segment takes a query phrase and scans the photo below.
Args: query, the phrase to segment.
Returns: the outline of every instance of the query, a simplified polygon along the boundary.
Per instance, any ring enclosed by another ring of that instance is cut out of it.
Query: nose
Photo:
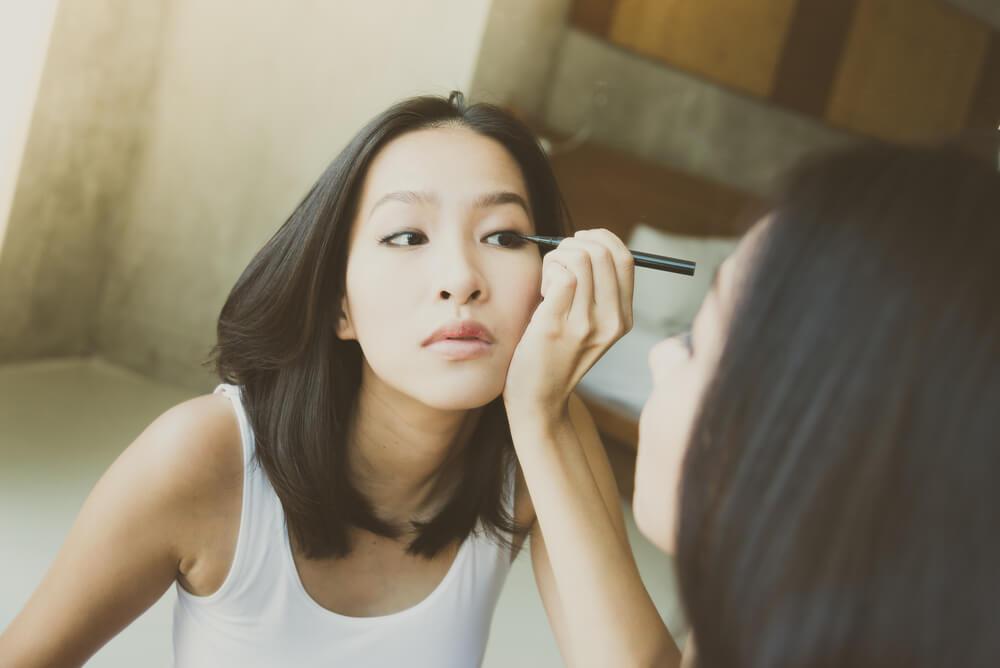
[[[437,281],[438,298],[444,301],[452,301],[459,305],[477,301],[483,301],[487,296],[486,282],[475,260],[468,251],[462,248],[453,247],[440,256],[437,261],[440,268]]]

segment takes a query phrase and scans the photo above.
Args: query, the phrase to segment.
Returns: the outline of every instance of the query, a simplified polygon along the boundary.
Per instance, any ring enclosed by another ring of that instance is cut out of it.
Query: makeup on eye
[[[528,242],[524,240],[518,232],[514,230],[501,230],[488,235],[483,239],[487,239],[491,237],[499,237],[502,235],[506,242],[499,242],[497,245],[504,248],[509,248],[513,249],[522,247],[528,243]]]
[[[423,233],[415,230],[403,230],[394,232],[379,238],[378,243],[385,246],[403,247],[421,245],[423,243],[392,243],[393,240],[401,237],[420,238],[426,242],[427,238]]]
[[[381,237],[377,242],[381,245],[395,247],[408,247],[426,244],[429,239],[424,233],[416,230],[401,230]],[[521,236],[519,231],[512,229],[502,229],[489,233],[480,239],[484,241],[494,237],[498,238],[496,242],[486,244],[507,249],[516,249],[524,247],[527,243]],[[400,238],[415,240],[408,243],[397,243],[393,241]]]

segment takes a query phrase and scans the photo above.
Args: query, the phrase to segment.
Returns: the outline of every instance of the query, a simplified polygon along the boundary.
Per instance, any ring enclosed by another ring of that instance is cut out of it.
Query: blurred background
[[[354,1],[0,0],[0,408],[0,629],[11,620],[43,576],[88,491],[119,452],[157,415],[176,402],[211,390],[216,382],[200,364],[213,343],[216,314],[239,273],[350,137],[371,117],[402,97],[455,90],[511,109],[534,128],[549,151],[577,228],[609,227],[638,249],[699,260],[695,279],[638,272],[635,328],[586,376],[582,388],[605,438],[628,512],[638,412],[650,388],[645,356],[654,341],[688,327],[715,269],[762,210],[762,203],[780,172],[810,151],[863,139],[903,143],[923,143],[970,128],[996,128],[1000,122],[1000,2],[993,0],[383,0]],[[518,560],[497,611],[485,665],[561,665],[525,559]],[[168,665],[172,591],[91,660],[93,666]],[[670,628],[684,638],[669,562],[637,535],[629,518],[640,570]]]

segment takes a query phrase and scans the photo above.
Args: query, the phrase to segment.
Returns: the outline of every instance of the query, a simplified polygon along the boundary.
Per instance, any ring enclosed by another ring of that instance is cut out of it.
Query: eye
[[[403,231],[391,234],[384,237],[379,240],[380,244],[388,246],[400,247],[421,245],[427,242],[427,238],[423,233],[415,231]]]
[[[484,242],[493,238],[496,241],[490,244],[505,248],[521,248],[526,242],[519,236],[517,232],[509,230],[504,230],[490,234],[483,238]]]

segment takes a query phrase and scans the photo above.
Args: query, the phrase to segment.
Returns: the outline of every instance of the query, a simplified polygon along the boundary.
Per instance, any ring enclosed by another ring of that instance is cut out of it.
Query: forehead
[[[362,193],[362,202],[369,202],[386,193],[398,190],[406,190],[435,193],[439,198],[460,197],[476,197],[485,191],[500,190],[511,191],[526,197],[526,187],[518,164],[503,145],[460,125],[417,130],[397,137],[380,149],[371,164],[365,177]]]

